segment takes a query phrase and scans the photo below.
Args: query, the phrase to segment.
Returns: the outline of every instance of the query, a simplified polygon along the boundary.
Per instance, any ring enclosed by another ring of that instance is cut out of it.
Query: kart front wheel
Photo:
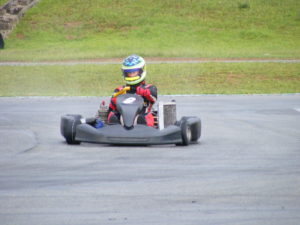
[[[73,115],[68,114],[61,117],[61,125],[60,130],[61,128],[61,133],[65,138],[67,143],[70,144],[80,144],[80,141],[77,141],[75,140],[76,130],[77,125],[81,124],[80,118],[81,120],[82,116],[80,115]]]
[[[184,120],[181,124],[181,129],[182,141],[182,145],[186,146],[189,145],[192,139],[192,132],[191,127],[187,120]]]
[[[180,126],[181,129],[182,143],[176,145],[182,145],[186,146],[190,144],[191,143],[197,143],[197,142],[201,135],[201,120],[197,117],[182,117],[180,121],[176,122],[177,127],[178,126]]]

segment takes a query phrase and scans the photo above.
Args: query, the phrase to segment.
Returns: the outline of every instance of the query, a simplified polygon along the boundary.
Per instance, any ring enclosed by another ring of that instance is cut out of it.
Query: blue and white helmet
[[[134,85],[139,83],[143,81],[145,79],[146,75],[146,65],[145,60],[141,57],[137,55],[131,55],[127,57],[126,57],[123,62],[122,65],[122,70],[124,79],[127,85]],[[139,71],[138,75],[133,77],[127,77],[128,73],[136,72],[134,71]]]

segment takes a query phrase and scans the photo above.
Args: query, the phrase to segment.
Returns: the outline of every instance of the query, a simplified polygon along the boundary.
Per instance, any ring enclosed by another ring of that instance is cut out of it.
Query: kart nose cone
[[[127,130],[131,130],[135,127],[133,126],[125,126],[123,127]]]

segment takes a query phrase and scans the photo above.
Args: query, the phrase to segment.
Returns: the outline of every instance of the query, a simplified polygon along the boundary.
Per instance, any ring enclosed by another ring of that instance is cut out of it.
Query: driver
[[[126,84],[118,87],[114,90],[114,94],[120,91],[126,87],[130,87],[130,89],[127,93],[139,95],[143,97],[144,101],[143,113],[138,117],[137,123],[141,124],[145,124],[148,126],[154,126],[154,118],[151,109],[153,105],[157,99],[157,90],[156,86],[149,84],[145,84],[146,70],[146,65],[145,60],[141,57],[137,55],[131,55],[124,59],[122,64],[122,68],[123,78]],[[116,97],[112,97],[109,106],[108,123],[114,123],[119,121],[121,115],[117,112],[116,103]]]

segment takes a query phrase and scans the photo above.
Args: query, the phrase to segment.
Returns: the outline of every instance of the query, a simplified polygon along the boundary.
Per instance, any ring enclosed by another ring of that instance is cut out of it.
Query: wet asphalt
[[[88,225],[109,224],[192,224],[221,225],[279,224],[290,225],[299,224],[300,217],[300,94],[292,95],[240,95],[161,96],[159,100],[166,101],[176,99],[178,116],[199,116],[203,124],[200,143],[186,147],[172,145],[160,146],[115,146],[85,143],[77,146],[71,146],[66,144],[59,130],[60,116],[69,113],[81,114],[86,117],[94,116],[100,102],[108,97],[70,97],[0,98],[0,225],[28,225],[41,224],[45,225],[82,224]]]

